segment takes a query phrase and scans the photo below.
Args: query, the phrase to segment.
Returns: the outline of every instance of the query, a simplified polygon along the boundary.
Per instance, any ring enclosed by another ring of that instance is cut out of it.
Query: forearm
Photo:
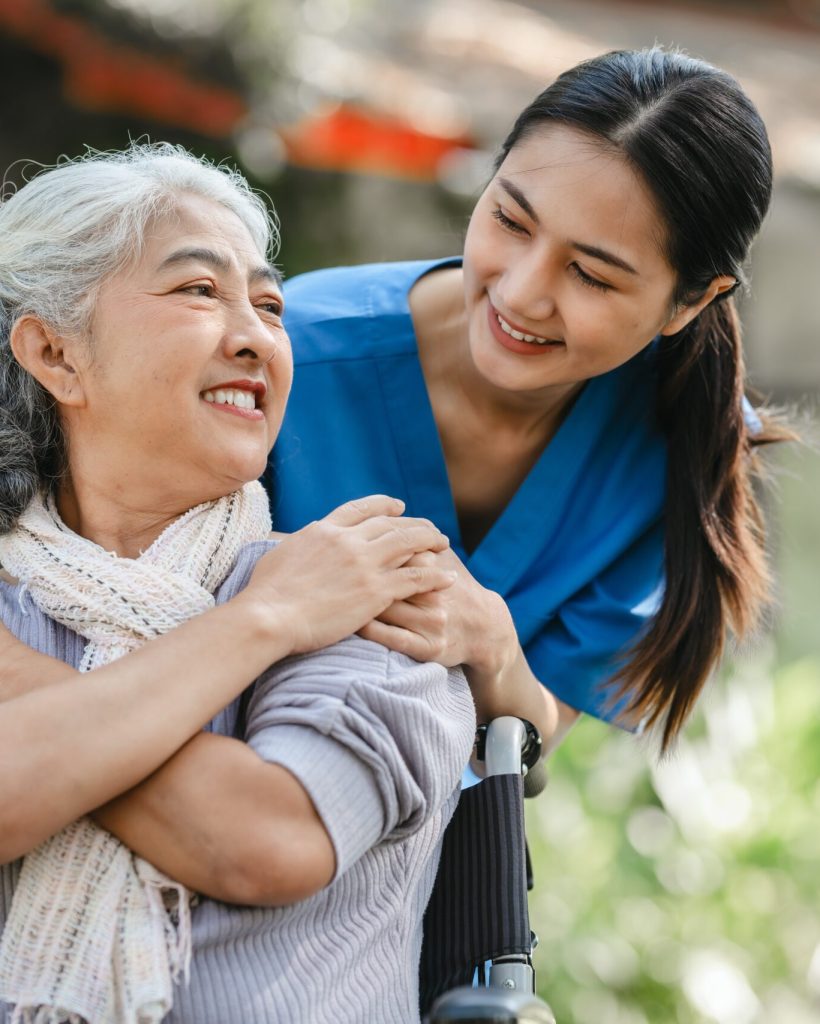
[[[139,782],[158,767],[270,664],[290,652],[287,639],[275,636],[270,625],[239,599],[194,619],[116,662],[87,674],[76,674],[65,686],[65,676],[0,704],[0,862],[18,857],[58,829]],[[32,675],[43,668],[43,658],[29,651]]]
[[[248,745],[228,737],[204,733],[193,738],[176,755],[141,784],[97,810],[92,817],[136,853],[190,889],[224,901],[260,905],[283,905],[306,897],[331,880],[334,868],[333,848],[303,787],[282,767],[264,763]]]
[[[578,717],[578,712],[557,699],[533,674],[519,645],[517,645],[517,653],[510,663],[497,670],[483,670],[470,667],[465,668],[476,705],[478,722],[486,722],[503,715],[513,715],[531,721],[541,732],[544,756],[551,753],[559,744]]]
[[[20,641],[0,623],[0,664],[2,668],[0,675],[0,704],[42,687],[70,680],[76,676],[77,672],[59,660],[33,651]]]
[[[539,729],[545,755],[556,748],[578,717],[578,712],[557,699],[532,671],[520,644],[512,617],[504,601],[499,595],[486,591],[483,625],[480,642],[476,644],[472,663],[464,667],[474,698],[479,722],[486,722],[503,715],[512,715],[529,720]]]

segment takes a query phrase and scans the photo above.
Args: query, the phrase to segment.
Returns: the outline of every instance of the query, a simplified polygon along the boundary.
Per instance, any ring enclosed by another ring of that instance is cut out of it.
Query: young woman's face
[[[119,487],[148,495],[184,506],[220,496],[261,475],[280,425],[291,382],[292,364],[289,342],[281,321],[282,299],[278,278],[237,216],[217,203],[192,195],[181,196],[173,212],[149,227],[138,263],[104,281],[95,303],[87,361],[82,370],[84,405],[68,413],[101,473],[119,473]]]
[[[574,385],[619,366],[646,346],[658,332],[673,333],[685,325],[672,306],[676,275],[663,254],[665,227],[648,188],[625,161],[594,138],[573,128],[551,125],[516,144],[481,197],[471,219],[465,243],[464,274],[470,350],[474,365],[484,379],[503,390],[523,393]]]

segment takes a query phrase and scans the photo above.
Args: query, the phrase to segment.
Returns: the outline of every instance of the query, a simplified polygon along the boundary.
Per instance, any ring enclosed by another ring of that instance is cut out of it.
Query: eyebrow
[[[637,275],[638,271],[626,261],[605,249],[576,241],[571,240],[567,243],[574,249],[585,254],[633,275]],[[508,179],[499,176],[498,183],[530,218],[536,224],[540,224],[540,220],[534,208],[520,188]]]
[[[175,251],[165,258],[159,266],[159,271],[175,265],[190,262],[200,262],[213,267],[222,272],[227,272],[230,268],[230,262],[223,254],[211,249],[196,247],[191,247]],[[281,288],[282,280],[282,275],[272,264],[266,263],[253,268],[248,274],[248,278],[251,283],[261,280],[269,280]]]

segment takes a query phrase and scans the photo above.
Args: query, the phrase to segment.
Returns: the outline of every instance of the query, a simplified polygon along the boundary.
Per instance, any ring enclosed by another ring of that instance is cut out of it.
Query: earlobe
[[[11,329],[10,345],[17,362],[25,369],[62,405],[76,407],[84,405],[85,398],[81,380],[74,363],[72,352],[74,346],[71,340],[59,335],[46,323],[34,315],[27,315],[20,318]]]
[[[660,335],[669,336],[676,334],[689,324],[716,296],[722,294],[735,288],[738,282],[734,276],[722,275],[713,279],[704,293],[695,303],[680,307],[672,318],[660,331]]]

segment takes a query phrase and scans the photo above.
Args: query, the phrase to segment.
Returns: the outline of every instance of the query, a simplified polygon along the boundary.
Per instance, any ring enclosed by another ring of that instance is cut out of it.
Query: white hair
[[[0,533],[10,530],[38,488],[51,485],[65,469],[64,443],[53,399],[16,361],[10,347],[10,333],[16,321],[26,314],[36,315],[60,334],[86,332],[101,283],[139,257],[149,223],[172,212],[181,195],[194,195],[216,202],[234,213],[247,229],[262,258],[272,261],[279,243],[276,216],[237,170],[198,158],[181,147],[166,143],[148,144],[133,143],[127,150],[104,153],[94,151],[45,169],[0,205]]]

